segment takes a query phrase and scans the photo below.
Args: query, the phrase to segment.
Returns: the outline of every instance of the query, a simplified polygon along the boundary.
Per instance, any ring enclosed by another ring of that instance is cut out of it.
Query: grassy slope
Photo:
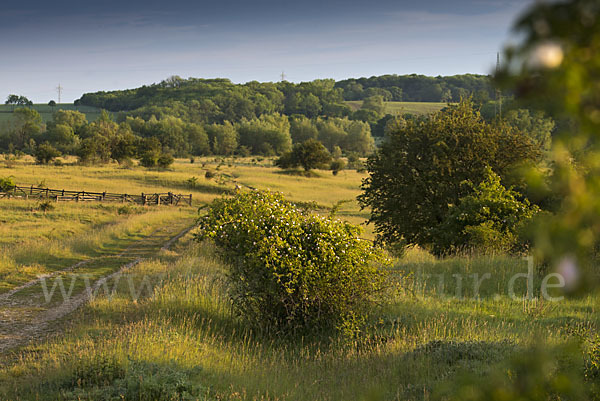
[[[405,113],[418,115],[429,114],[436,112],[447,106],[447,103],[439,102],[385,102],[386,112],[393,115],[400,114],[405,114]],[[351,106],[353,110],[358,110],[362,105],[362,101],[347,101],[346,103]]]
[[[369,343],[335,343],[327,346],[260,337],[247,331],[242,323],[232,316],[221,280],[226,269],[207,245],[191,246],[189,235],[171,252],[165,252],[131,270],[130,275],[138,285],[144,277],[156,285],[152,296],[134,302],[129,295],[129,287],[123,282],[111,301],[101,296],[66,322],[68,329],[63,336],[29,346],[0,360],[0,399],[23,400],[95,400],[112,392],[126,392],[131,399],[148,399],[135,392],[142,388],[146,396],[157,387],[167,390],[174,377],[199,399],[339,400],[358,399],[427,400],[439,385],[456,379],[463,369],[482,374],[526,344],[543,338],[553,344],[567,341],[576,327],[599,327],[599,296],[553,303],[509,299],[506,286],[510,276],[527,270],[523,259],[505,257],[467,257],[436,260],[423,251],[413,250],[393,264],[391,282],[397,290],[389,295],[389,304],[379,311],[368,333]],[[345,172],[336,177],[324,171],[321,178],[304,178],[280,174],[265,163],[246,159],[241,163],[204,159],[192,164],[180,159],[171,171],[158,172],[109,166],[92,168],[19,166],[10,170],[0,168],[0,176],[13,174],[18,182],[34,183],[45,179],[47,184],[96,190],[124,190],[134,193],[147,188],[193,191],[195,198],[206,203],[220,190],[238,184],[279,190],[294,201],[314,200],[325,207],[358,194],[361,174]],[[88,214],[91,221],[113,220],[114,210],[105,215],[96,205],[60,204],[53,213],[64,214],[65,219]],[[31,218],[25,207],[0,237],[7,239]],[[491,273],[491,278],[482,283],[480,298],[473,299],[473,274]],[[357,221],[365,217],[354,204],[348,204],[341,210]],[[0,201],[0,210],[8,220],[18,201]],[[463,274],[462,299],[456,299],[457,285],[453,274]],[[221,185],[203,177],[206,169],[217,172]],[[525,294],[525,280],[519,280],[515,293]],[[198,177],[196,189],[189,189],[187,178]],[[61,237],[61,224],[49,236]],[[419,285],[423,274],[432,274],[432,278]],[[31,239],[44,237],[41,232],[34,231]],[[443,276],[444,287],[438,285]]]
[[[61,109],[64,110],[76,110],[85,114],[88,121],[95,121],[100,115],[100,109],[89,106],[75,106],[74,104],[66,103],[68,104],[63,103],[52,107],[45,104],[36,104],[32,107],[39,112],[44,123],[52,120],[54,112]],[[0,123],[10,122],[12,111],[18,106],[6,105],[2,104],[0,107]]]

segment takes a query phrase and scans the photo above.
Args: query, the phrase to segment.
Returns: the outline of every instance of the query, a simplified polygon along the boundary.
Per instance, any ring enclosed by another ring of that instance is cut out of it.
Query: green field
[[[43,304],[42,287],[36,283],[7,300],[1,296],[45,273],[68,279],[65,269],[87,259],[91,262],[74,269],[96,281],[139,257],[144,259],[109,283],[113,293],[100,291],[96,298],[72,313],[45,325],[31,343],[0,353],[0,400],[8,400],[362,400],[431,400],[444,386],[452,386],[466,372],[481,377],[533,344],[560,345],[575,339],[582,330],[598,333],[600,296],[595,295],[553,302],[542,299],[537,289],[533,300],[525,299],[526,279],[518,280],[514,289],[517,299],[509,297],[509,281],[514,274],[527,272],[527,263],[520,258],[501,255],[468,255],[438,259],[421,249],[410,249],[402,258],[392,258],[387,301],[376,310],[361,340],[334,339],[323,343],[306,338],[291,340],[254,333],[233,315],[222,280],[228,270],[211,244],[193,242],[192,233],[184,235],[170,250],[161,250],[162,243],[195,222],[198,207],[238,186],[277,190],[294,202],[315,202],[318,213],[324,213],[339,200],[350,200],[360,193],[359,184],[366,175],[345,169],[336,176],[325,170],[313,178],[282,174],[269,159],[237,158],[197,158],[194,164],[180,159],[167,171],[148,170],[140,167],[123,168],[115,164],[96,167],[34,165],[27,157],[13,164],[0,165],[0,177],[12,175],[17,183],[57,188],[136,193],[164,192],[193,193],[196,207],[132,207],[124,209],[122,204],[76,203],[54,203],[54,209],[42,213],[36,200],[0,200],[0,348],[58,304]],[[339,215],[357,224],[369,216],[354,202],[344,204]],[[149,283],[135,300],[131,295],[131,287],[140,288]],[[535,273],[534,288],[538,289],[543,275]],[[83,293],[83,284],[76,282],[73,291]],[[489,274],[476,292],[477,279]],[[216,174],[211,180],[204,177],[207,170]]]
[[[439,102],[399,102],[391,101],[389,102],[385,102],[385,112],[394,115],[408,114],[421,115],[434,113],[447,106],[447,103]],[[362,101],[347,101],[346,103],[354,110],[358,110],[362,105]]]
[[[40,113],[40,114],[44,123],[51,121],[55,112],[59,110],[74,110],[79,111],[85,114],[88,121],[95,121],[100,115],[101,110],[95,107],[89,106],[76,106],[71,103],[61,103],[53,107],[46,104],[35,104],[31,107]],[[17,106],[1,104],[0,107],[0,123],[10,120],[12,112]]]

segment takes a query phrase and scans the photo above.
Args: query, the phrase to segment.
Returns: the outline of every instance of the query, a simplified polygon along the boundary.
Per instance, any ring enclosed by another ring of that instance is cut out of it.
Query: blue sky
[[[533,1],[521,0],[422,0],[416,1],[368,0],[278,0],[243,1],[239,0],[205,1],[201,0],[139,1],[34,0],[27,2],[12,2],[1,7],[0,14],[0,56],[0,97],[5,98],[10,93],[24,95],[38,103],[57,99],[56,86],[60,83],[63,88],[62,102],[76,100],[85,92],[130,88],[161,81],[172,74],[187,77],[226,77],[236,82],[259,81],[277,81],[283,70],[288,80],[296,82],[322,78],[342,78],[390,74],[450,75],[464,73],[489,73],[495,62],[495,55],[508,40],[511,23]]]

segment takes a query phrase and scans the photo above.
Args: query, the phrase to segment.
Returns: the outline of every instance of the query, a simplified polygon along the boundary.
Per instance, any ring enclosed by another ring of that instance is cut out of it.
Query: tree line
[[[362,100],[374,96],[382,96],[385,101],[452,102],[471,96],[487,100],[494,97],[495,90],[491,84],[490,77],[485,75],[467,74],[443,77],[434,77],[413,74],[409,75],[386,75],[367,78],[349,79],[336,82],[332,79],[321,79],[297,84],[285,81],[274,83],[269,82],[261,83],[254,81],[243,84],[235,84],[227,79],[202,79],[194,78],[184,79],[177,76],[173,76],[159,83],[126,90],[89,93],[83,95],[76,103],[101,108],[115,112],[137,110],[138,113],[149,113],[156,114],[160,106],[169,105],[177,108],[178,112],[187,114],[190,118],[199,119],[209,123],[247,119],[270,113],[293,114],[302,114],[310,118],[321,116],[343,117],[351,115],[351,110],[343,101],[348,100]]]
[[[57,110],[51,122],[43,124],[39,113],[31,107],[31,102],[16,102],[24,97],[10,95],[6,102],[16,105],[9,122],[0,129],[0,151],[38,153],[40,162],[46,162],[61,154],[77,155],[84,163],[104,163],[114,159],[121,162],[137,158],[149,166],[164,164],[174,157],[210,155],[243,155],[285,156],[281,166],[306,165],[289,158],[293,145],[310,141],[319,142],[339,165],[342,154],[353,158],[370,155],[374,149],[375,137],[384,137],[402,120],[420,121],[428,117],[409,115],[397,116],[386,113],[386,101],[391,97],[378,89],[390,90],[398,96],[400,92],[389,89],[401,84],[415,93],[431,84],[440,85],[454,93],[448,100],[454,100],[455,96],[469,96],[488,122],[496,118],[494,103],[478,91],[488,91],[488,77],[473,75],[446,77],[402,76],[391,75],[336,82],[332,80],[318,80],[296,84],[288,82],[234,84],[226,79],[184,79],[175,76],[153,85],[128,90],[85,94],[76,104],[100,107],[113,113],[103,112],[101,118],[89,123],[84,114],[74,111]],[[547,148],[555,123],[542,114],[519,108],[510,102],[505,102],[503,119]],[[355,111],[345,103],[345,99],[362,97],[362,106]],[[360,89],[357,85],[363,88],[361,96],[348,92]],[[315,143],[309,143],[306,148],[318,149]],[[304,153],[298,148],[295,155]]]
[[[494,98],[495,90],[490,81],[490,77],[485,75],[469,74],[442,77],[442,76],[433,77],[415,74],[407,75],[393,75],[374,76],[369,78],[348,79],[336,82],[335,87],[343,90],[344,100],[361,100],[373,96],[383,96],[386,101],[438,102],[458,102],[463,98],[471,96],[477,99],[485,100]]]
[[[39,113],[32,108],[21,107],[14,110],[10,122],[0,134],[0,150],[11,153],[20,152],[35,155],[39,162],[47,163],[60,155],[77,155],[83,163],[105,163],[115,160],[123,164],[135,158],[140,159],[143,165],[150,167],[170,164],[174,157],[213,155],[258,155],[271,156],[282,155],[291,150],[293,143],[300,143],[310,140],[322,142],[329,151],[340,155],[344,152],[365,156],[371,153],[375,146],[369,123],[343,118],[310,118],[300,115],[288,117],[280,114],[266,114],[250,119],[243,119],[236,123],[225,121],[221,123],[196,123],[171,115],[162,115],[160,119],[153,115],[146,119],[139,116],[122,115],[115,121],[108,112],[103,111],[99,119],[90,123],[82,112],[70,110],[59,110],[55,112],[52,120],[44,124]]]

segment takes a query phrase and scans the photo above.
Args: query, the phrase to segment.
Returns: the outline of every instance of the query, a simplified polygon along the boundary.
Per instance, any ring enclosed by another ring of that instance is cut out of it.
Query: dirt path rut
[[[60,271],[31,281],[16,288],[0,296],[0,354],[60,330],[54,323],[68,315],[87,303],[99,289],[116,276],[121,274],[135,266],[145,259],[157,254],[158,252],[167,250],[194,227],[188,227],[182,230],[180,226],[172,226],[168,228],[156,230],[143,239],[137,241],[122,252],[112,256],[85,260]],[[49,303],[45,297],[47,293],[46,279],[66,277],[67,273],[77,272],[79,269],[101,265],[103,260],[107,261],[109,257],[113,258],[112,263],[120,261],[111,272],[92,280],[89,287],[77,288],[74,294],[67,297],[58,303]]]

